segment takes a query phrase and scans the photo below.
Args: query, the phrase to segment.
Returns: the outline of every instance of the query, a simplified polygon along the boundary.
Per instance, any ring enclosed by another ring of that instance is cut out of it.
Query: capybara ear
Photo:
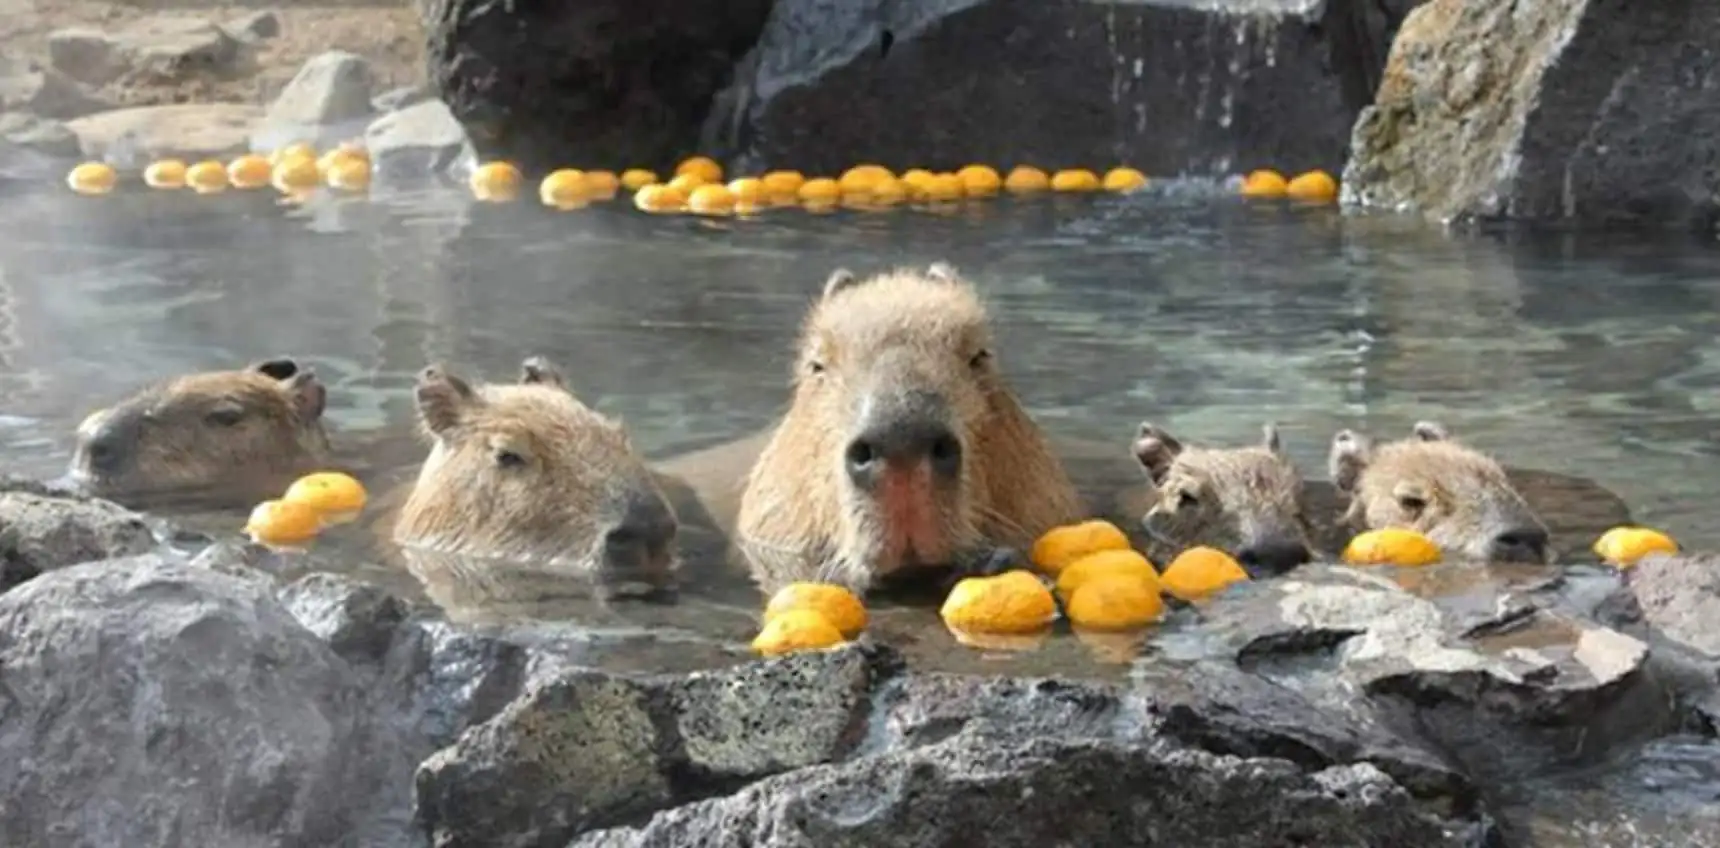
[[[945,261],[933,262],[927,269],[927,278],[947,283],[953,283],[959,280],[959,274],[957,270],[951,263]]]
[[[1132,452],[1154,485],[1161,485],[1183,447],[1180,442],[1163,429],[1144,420],[1140,425],[1137,437],[1132,444]]]
[[[567,384],[559,368],[543,356],[533,356],[522,361],[519,383],[523,385],[543,385],[566,389]]]
[[[420,372],[415,388],[415,398],[421,422],[432,434],[442,434],[458,426],[465,412],[469,406],[480,401],[467,383],[440,365],[431,365]]]
[[[1283,454],[1282,444],[1278,427],[1275,422],[1268,422],[1263,425],[1262,434],[1262,446],[1274,454]]]
[[[827,300],[839,292],[858,284],[859,279],[855,273],[846,268],[837,268],[831,272],[826,281],[823,291],[822,297]]]
[[[1349,429],[1343,429],[1334,434],[1329,455],[1328,468],[1334,484],[1340,491],[1353,495],[1361,477],[1371,457],[1371,444],[1367,437]]]
[[[259,361],[248,366],[248,370],[282,381],[290,379],[301,371],[301,368],[294,358],[282,356]]]
[[[291,395],[295,407],[301,419],[307,422],[317,420],[326,409],[326,389],[312,369],[304,368],[284,381],[285,387]]]
[[[1425,420],[1414,423],[1412,430],[1413,436],[1420,441],[1426,442],[1443,441],[1450,438],[1450,432],[1438,422]]]

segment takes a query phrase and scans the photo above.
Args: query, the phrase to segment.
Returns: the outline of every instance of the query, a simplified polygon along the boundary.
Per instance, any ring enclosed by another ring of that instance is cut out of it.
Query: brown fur
[[[433,445],[394,525],[394,539],[403,546],[440,552],[528,561],[584,573],[640,581],[659,587],[670,584],[679,564],[674,545],[676,518],[653,474],[633,448],[625,427],[582,404],[568,389],[554,366],[537,358],[525,360],[518,383],[474,386],[437,365],[422,371],[415,391],[421,427]]]
[[[1401,527],[1417,530],[1449,554],[1480,561],[1548,561],[1545,525],[1512,483],[1503,467],[1495,460],[1452,439],[1444,428],[1433,422],[1419,422],[1407,439],[1374,445],[1363,435],[1345,429],[1334,436],[1329,462],[1334,484],[1349,497],[1349,506],[1340,521],[1358,529]],[[1532,539],[1539,536],[1538,543],[1525,546],[1509,544],[1512,538]]]
[[[1081,510],[1076,492],[1038,427],[1031,421],[995,365],[988,315],[976,292],[949,267],[939,264],[926,271],[899,270],[862,280],[843,270],[833,274],[821,299],[810,309],[802,328],[792,402],[748,473],[739,508],[736,542],[765,591],[793,580],[826,580],[864,591],[878,578],[915,566],[949,565],[989,546],[1023,547],[1052,526],[1079,518]],[[907,561],[885,548],[883,518],[871,498],[850,484],[843,470],[843,451],[869,409],[914,392],[933,394],[963,453],[958,481],[937,495],[937,522],[943,550],[916,553],[929,561]]]
[[[1204,545],[1228,551],[1253,572],[1281,573],[1312,557],[1302,477],[1284,452],[1275,424],[1265,424],[1261,445],[1233,448],[1207,448],[1186,445],[1161,428],[1143,421],[1132,449],[1153,489],[1140,523],[1152,541],[1148,555],[1162,566],[1187,548]]]
[[[70,474],[93,494],[133,506],[153,505],[164,500],[185,499],[212,506],[239,506],[276,496],[297,477],[325,466],[331,457],[322,419],[327,391],[311,370],[289,358],[275,358],[237,370],[197,373],[151,385],[117,404],[90,414],[79,426]]]

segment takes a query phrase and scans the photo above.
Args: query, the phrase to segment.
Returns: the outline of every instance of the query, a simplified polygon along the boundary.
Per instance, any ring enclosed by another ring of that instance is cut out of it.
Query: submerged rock
[[[1463,846],[1475,844],[1475,834],[1449,831],[1447,823],[1420,811],[1406,793],[1371,765],[1352,765],[1307,774],[1283,760],[1229,758],[1198,751],[1075,739],[1029,738],[1005,731],[966,731],[936,744],[807,769],[764,780],[732,796],[691,804],[655,815],[645,826],[592,833],[571,843],[582,848],[633,846],[863,846],[875,848],[981,844],[1030,848],[1051,845],[1158,846],[1324,845]]]
[[[367,715],[359,680],[321,640],[294,621],[261,584],[148,556],[73,566],[39,578],[0,597],[0,666],[6,670],[0,712],[0,841],[7,845],[74,846],[280,845],[399,844],[399,824],[386,821],[407,772],[391,733]]]
[[[1712,47],[1720,37],[1720,8],[1709,3],[1684,6],[1556,0],[1526,4],[1432,0],[1407,17],[1391,52],[1376,102],[1358,119],[1342,186],[1347,204],[1413,209],[1444,220],[1494,219],[1620,221],[1713,224],[1720,175],[1713,167],[1720,120],[1709,95],[1720,61]]]
[[[469,126],[486,156],[503,156],[535,170],[566,166],[592,168],[659,167],[691,152],[713,95],[728,83],[736,60],[756,41],[771,0],[716,0],[693,4],[663,0],[607,0],[579,3],[495,3],[484,0],[424,0],[420,5],[427,28],[429,79],[460,120]]]
[[[1339,169],[1356,114],[1369,101],[1392,34],[1407,3],[1324,2],[1038,2],[1034,0],[948,0],[932,3],[861,2],[836,5],[822,0],[778,0],[761,39],[713,114],[706,134],[715,149],[732,152],[749,171],[769,166],[832,174],[859,162],[949,169],[973,162],[1100,168],[1126,163],[1152,174],[1226,173],[1254,167]]]
[[[50,571],[89,561],[127,557],[148,552],[157,544],[153,534],[141,515],[107,501],[46,495],[27,491],[0,491],[0,592]]]

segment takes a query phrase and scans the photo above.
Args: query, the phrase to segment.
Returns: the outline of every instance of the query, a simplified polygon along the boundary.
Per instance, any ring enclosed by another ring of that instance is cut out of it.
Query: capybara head
[[[524,360],[517,384],[473,385],[439,365],[421,371],[414,391],[420,424],[433,445],[395,525],[395,541],[408,547],[562,567],[598,578],[603,585],[635,584],[655,588],[671,588],[678,565],[675,544],[678,520],[643,459],[634,450],[624,426],[579,402],[555,367],[540,357]]]
[[[1080,507],[1073,488],[1038,427],[1029,419],[1000,373],[987,313],[972,286],[940,262],[924,271],[900,270],[862,279],[843,269],[832,274],[802,326],[792,403],[751,472],[742,498],[737,539],[764,588],[791,580],[827,580],[865,591],[876,579],[914,566],[954,566],[992,546],[1022,547],[1051,526],[1076,518]]]
[[[1166,549],[1158,554],[1167,559],[1193,546],[1208,546],[1227,551],[1254,576],[1280,575],[1312,559],[1300,473],[1283,451],[1276,425],[1265,424],[1261,445],[1236,448],[1189,447],[1160,427],[1143,421],[1131,450],[1154,488],[1141,525],[1156,544]]]
[[[1495,460],[1452,439],[1447,430],[1436,422],[1415,423],[1410,438],[1375,445],[1364,435],[1345,429],[1334,435],[1330,455],[1330,471],[1336,487],[1351,499],[1342,521],[1357,529],[1401,527],[1419,531],[1445,551],[1479,561],[1541,563],[1549,561],[1548,531]]]
[[[92,413],[79,425],[70,472],[73,479],[95,495],[127,503],[138,503],[154,497],[196,498],[235,503],[275,496],[298,476],[314,469],[328,460],[328,442],[322,423],[327,391],[311,370],[288,357],[257,362],[243,369],[192,374],[152,385],[113,406]]]

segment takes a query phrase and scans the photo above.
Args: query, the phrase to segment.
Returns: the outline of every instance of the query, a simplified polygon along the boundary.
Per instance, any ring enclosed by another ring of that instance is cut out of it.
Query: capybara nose
[[[933,477],[940,481],[950,481],[960,476],[962,457],[961,442],[950,428],[941,422],[919,418],[912,418],[869,428],[850,442],[845,452],[845,462],[848,474],[854,485],[864,491],[871,490],[884,470],[891,465],[913,467],[923,460],[929,464]]]
[[[125,428],[108,423],[92,433],[82,446],[82,453],[89,470],[98,474],[114,474],[121,470],[127,455],[126,442],[129,437]]]
[[[666,561],[678,530],[678,524],[671,510],[661,497],[651,492],[638,492],[628,496],[623,507],[621,519],[607,530],[604,537],[605,557],[611,566],[624,569],[642,568],[653,562]]]
[[[1492,546],[1493,559],[1500,562],[1531,563],[1537,564],[1545,562],[1546,552],[1549,539],[1547,531],[1543,528],[1531,525],[1515,528],[1499,534],[1494,538]]]
[[[1281,575],[1311,560],[1311,551],[1300,541],[1285,539],[1269,539],[1244,547],[1237,552],[1237,560],[1252,577],[1267,577]]]

